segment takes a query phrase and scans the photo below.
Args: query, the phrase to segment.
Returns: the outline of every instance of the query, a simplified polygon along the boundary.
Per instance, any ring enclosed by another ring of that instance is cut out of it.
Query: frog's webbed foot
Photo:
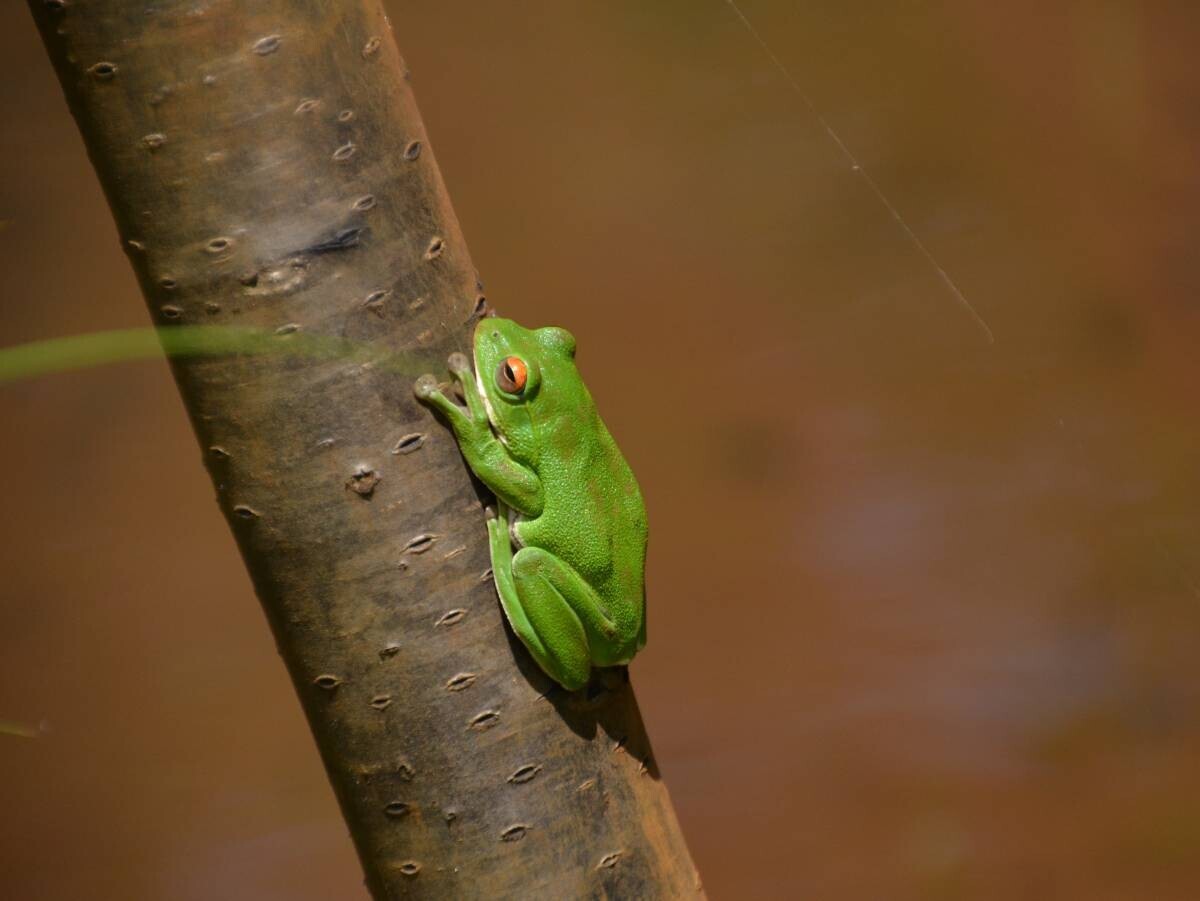
[[[447,359],[447,368],[463,386],[464,390],[474,381],[470,361],[466,355],[460,352],[452,352]],[[419,377],[414,384],[414,392],[420,400],[429,400],[436,394],[442,393],[439,381],[434,375],[428,373]]]
[[[470,362],[464,354],[456,352],[450,355],[447,362],[448,368],[460,384],[466,402],[469,415],[442,390],[442,386],[436,377],[431,374],[422,375],[413,385],[414,395],[422,402],[442,412],[452,423],[462,427],[468,422],[478,425],[486,422],[486,411],[478,398]]]
[[[453,425],[457,420],[466,418],[461,408],[445,395],[437,378],[431,374],[425,374],[418,378],[413,386],[414,393],[419,401],[437,410],[447,417]]]
[[[414,383],[413,390],[418,400],[438,413],[450,427],[468,464],[477,477],[495,493],[516,508],[528,513],[541,510],[542,503],[541,486],[536,474],[512,458],[494,433],[489,420],[487,406],[473,375],[470,361],[464,354],[456,353],[449,356],[448,367],[460,383],[466,403],[466,408],[458,404],[433,375],[423,375]]]

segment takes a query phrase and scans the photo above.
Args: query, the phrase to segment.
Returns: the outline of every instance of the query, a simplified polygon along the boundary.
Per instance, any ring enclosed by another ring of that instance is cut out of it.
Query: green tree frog
[[[433,375],[422,376],[414,385],[415,396],[445,416],[472,471],[497,497],[497,510],[487,523],[495,584],[508,623],[541,668],[568,691],[586,685],[592,667],[626,664],[645,643],[644,565],[647,539],[646,513],[639,486],[599,415],[575,364],[575,338],[566,330],[553,327],[529,330],[507,319],[480,319],[474,334],[474,376],[464,354],[451,354],[447,367],[461,383],[467,406],[465,410],[445,395]]]

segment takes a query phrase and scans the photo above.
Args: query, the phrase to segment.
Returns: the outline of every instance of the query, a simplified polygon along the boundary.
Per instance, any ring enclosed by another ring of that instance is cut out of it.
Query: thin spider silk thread
[[[774,67],[805,105],[850,166],[852,171],[860,176],[878,200],[906,235],[910,242],[936,272],[958,303],[971,317],[984,333],[989,344],[995,343],[995,336],[988,324],[966,298],[946,271],[938,262],[870,175],[822,115],[809,97],[734,0],[725,0],[729,6]]]

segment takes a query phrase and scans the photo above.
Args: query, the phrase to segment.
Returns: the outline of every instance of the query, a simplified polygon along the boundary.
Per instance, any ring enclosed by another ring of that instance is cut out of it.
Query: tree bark
[[[487,307],[432,155],[379,0],[29,0],[156,323],[250,327],[274,334],[282,350],[303,337],[349,339],[367,348],[351,358],[241,352],[171,361],[209,472],[307,716],[375,897],[682,897],[700,894],[699,883],[653,761],[625,670],[601,671],[584,692],[557,691],[506,630],[491,582],[482,502],[451,437],[415,400],[410,385],[421,371],[444,372],[447,354],[469,347],[470,330]],[[186,527],[186,516],[167,516],[164,527]]]

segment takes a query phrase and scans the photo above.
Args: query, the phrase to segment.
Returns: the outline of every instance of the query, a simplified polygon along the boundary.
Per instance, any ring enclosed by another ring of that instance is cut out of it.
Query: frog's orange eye
[[[511,356],[503,360],[499,365],[496,376],[496,381],[499,388],[509,394],[519,394],[524,390],[527,380],[527,369],[525,364],[519,357]]]

